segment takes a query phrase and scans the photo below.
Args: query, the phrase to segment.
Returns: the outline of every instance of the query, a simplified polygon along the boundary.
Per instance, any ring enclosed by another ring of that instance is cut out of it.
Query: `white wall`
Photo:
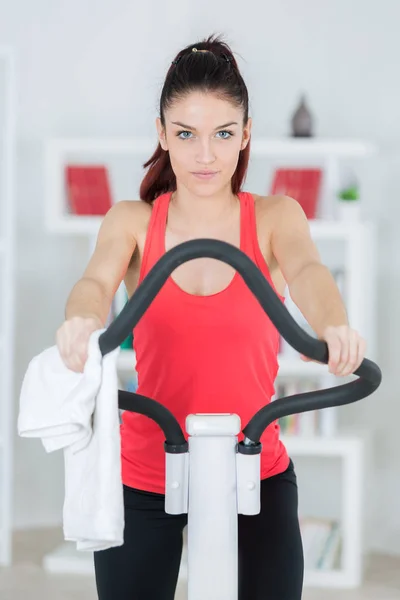
[[[29,359],[54,341],[54,333],[62,318],[66,295],[82,270],[85,245],[81,240],[54,238],[44,232],[42,142],[46,136],[93,135],[145,135],[153,132],[160,87],[169,62],[182,45],[215,31],[224,33],[238,55],[250,92],[255,135],[285,135],[288,131],[288,118],[300,91],[306,90],[316,117],[318,135],[372,138],[383,149],[372,170],[364,171],[366,214],[379,220],[381,236],[379,248],[379,361],[385,373],[381,392],[359,406],[342,409],[345,422],[366,425],[374,430],[371,509],[368,521],[371,547],[400,554],[400,517],[397,506],[400,495],[399,439],[397,423],[400,419],[396,375],[396,335],[400,330],[400,289],[398,283],[400,261],[395,256],[400,244],[397,234],[400,153],[397,148],[400,143],[400,84],[397,76],[400,41],[397,30],[400,17],[400,4],[395,0],[351,0],[339,0],[329,3],[312,0],[256,1],[195,2],[189,11],[181,1],[136,3],[125,0],[35,0],[0,0],[0,43],[15,47],[18,75],[18,170],[17,193],[18,210],[17,335],[16,381],[17,393]],[[59,523],[63,496],[62,455],[45,455],[39,443],[15,438],[15,527]]]

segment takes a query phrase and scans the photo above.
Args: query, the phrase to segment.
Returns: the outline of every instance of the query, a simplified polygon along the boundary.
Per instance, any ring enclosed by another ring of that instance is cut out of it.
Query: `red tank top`
[[[236,413],[241,417],[242,429],[259,409],[270,402],[274,392],[274,383],[278,369],[277,357],[279,342],[278,332],[242,279],[237,271],[231,282],[223,291],[207,296],[197,296],[184,292],[170,276],[133,331],[139,393],[155,399],[172,411],[186,435],[185,422],[187,415],[193,413]],[[145,416],[124,411],[121,426],[122,475],[124,484],[134,488],[165,494],[165,467],[164,434],[152,420]],[[165,237],[168,209],[171,193],[167,192],[155,199],[148,229],[140,273],[139,284],[165,251]],[[253,260],[269,282],[273,285],[268,268],[258,244],[253,196],[245,191],[239,194],[240,204],[240,249]],[[289,457],[279,437],[279,425],[274,421],[262,435],[261,479],[283,472],[289,464]]]

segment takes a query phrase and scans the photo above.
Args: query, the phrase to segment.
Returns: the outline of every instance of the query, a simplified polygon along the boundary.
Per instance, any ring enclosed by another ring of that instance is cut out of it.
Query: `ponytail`
[[[176,178],[170,162],[169,153],[162,148],[159,142],[157,147],[153,154],[143,166],[145,168],[149,168],[140,186],[140,199],[150,204],[160,195],[167,192],[176,190]]]

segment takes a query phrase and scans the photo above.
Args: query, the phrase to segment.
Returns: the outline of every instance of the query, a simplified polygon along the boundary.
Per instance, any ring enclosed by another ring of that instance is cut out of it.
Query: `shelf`
[[[322,376],[328,373],[327,365],[324,365],[312,362],[304,362],[300,359],[285,359],[281,357],[279,362],[280,366],[278,374],[278,377],[303,377],[305,378],[318,376]],[[119,354],[117,363],[118,371],[125,376],[130,374],[134,375],[135,372],[136,358],[134,350],[121,350]]]
[[[370,228],[372,224],[368,221],[348,222],[344,222],[337,220],[329,220],[315,219],[313,220],[309,220],[310,231],[312,236],[315,241],[333,241],[348,241],[355,236],[355,234]]]
[[[364,229],[371,226],[369,222],[359,222],[349,223],[333,220],[324,220],[316,219],[314,220],[309,220],[310,231],[312,236],[315,241],[345,241],[349,240],[356,230]],[[48,224],[49,230],[53,233],[58,233],[82,235],[97,236],[103,217],[101,216],[81,216],[70,214],[60,214],[54,216]],[[0,240],[0,252],[1,254],[2,244]]]
[[[306,362],[298,358],[292,358],[278,357],[279,367],[277,378],[283,378],[294,377],[307,378],[318,377],[327,375],[329,372],[327,365],[321,364],[314,362]]]
[[[55,216],[48,224],[49,230],[53,233],[58,233],[82,235],[97,236],[103,217],[101,216],[81,216],[70,214],[60,214]],[[348,223],[332,220],[322,220],[316,219],[309,221],[311,235],[315,241],[329,240],[340,241],[345,241],[349,240],[356,230],[363,229],[370,226],[370,222],[362,222]],[[2,244],[0,241],[0,254]]]
[[[282,435],[281,440],[286,447],[289,454],[300,456],[341,457],[352,457],[355,453],[359,453],[364,443],[364,439],[362,436],[348,435],[336,435],[331,437],[315,436],[306,437],[298,436],[288,436]]]
[[[338,570],[305,570],[304,577],[304,587],[323,588],[329,588],[344,589],[357,587],[350,573],[348,573],[344,570]]]
[[[48,572],[55,574],[74,574],[94,576],[94,572],[93,553],[85,551],[78,551],[74,542],[64,542],[43,557],[43,568]],[[179,575],[180,580],[186,579],[186,574],[185,551],[183,551],[183,558]]]
[[[54,574],[62,574],[94,576],[93,554],[90,552],[77,551],[74,543],[69,542],[65,542],[43,557],[43,567],[45,571]],[[344,570],[326,570],[322,571],[306,569],[304,575],[304,587],[332,588],[350,588],[354,586],[352,579]],[[184,545],[179,575],[179,584],[187,585],[187,550],[186,545]]]
[[[97,236],[103,217],[99,216],[79,216],[71,214],[60,214],[55,216],[48,223],[49,230],[53,233],[58,233],[82,235]],[[371,226],[368,222],[345,223],[340,221],[330,220],[316,220],[309,220],[310,229],[313,239],[317,241],[324,240],[344,241],[349,240],[356,230]],[[1,251],[1,241],[0,243],[0,253]]]
[[[316,138],[283,138],[259,139],[255,138],[251,140],[251,153],[266,156],[305,156],[332,157],[363,158],[373,155],[376,151],[375,146],[371,143],[363,140],[351,139]]]
[[[111,137],[107,138],[53,138],[45,142],[48,153],[49,152],[60,155],[75,153],[100,154],[126,154],[139,154],[153,152],[157,146],[157,139],[155,135],[154,138],[146,137],[129,138],[119,137],[115,138]]]
[[[65,215],[58,215],[53,218],[50,225],[48,222],[48,227],[51,233],[75,234],[78,235],[97,236],[103,217],[93,216],[80,216],[67,214]]]
[[[65,542],[43,557],[43,568],[48,572],[52,573],[65,574],[94,575],[93,553],[91,552],[77,551],[75,543],[69,542]]]

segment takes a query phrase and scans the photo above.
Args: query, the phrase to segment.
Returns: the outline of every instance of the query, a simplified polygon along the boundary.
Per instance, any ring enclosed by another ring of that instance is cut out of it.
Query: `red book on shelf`
[[[315,168],[280,168],[275,171],[271,189],[271,194],[281,194],[289,196],[297,200],[302,207],[308,219],[314,219],[316,215],[318,201],[322,177],[322,173],[321,169]]]
[[[103,166],[84,166],[68,165],[65,169],[65,176],[68,200],[69,206],[72,212],[77,215],[105,215],[112,205],[112,200],[107,168]]]

